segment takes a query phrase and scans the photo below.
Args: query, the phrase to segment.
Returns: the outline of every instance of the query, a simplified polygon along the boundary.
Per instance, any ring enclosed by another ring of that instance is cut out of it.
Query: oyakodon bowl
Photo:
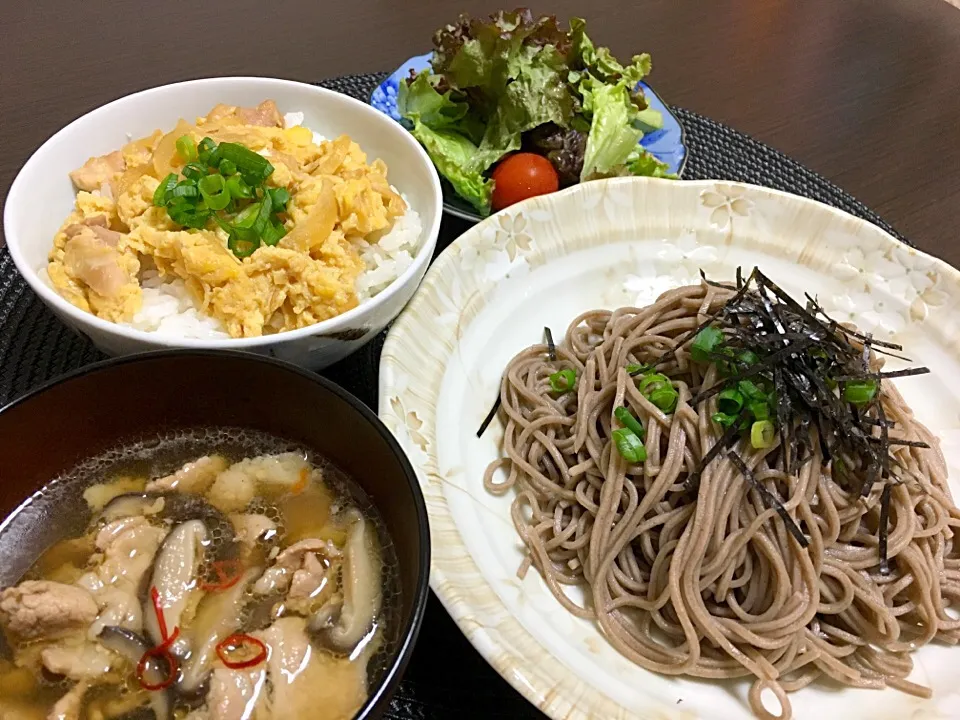
[[[118,99],[75,120],[46,141],[29,159],[11,185],[4,210],[4,233],[13,261],[30,286],[60,319],[89,338],[102,351],[111,356],[167,348],[240,349],[262,353],[317,370],[347,356],[379,332],[396,317],[418,287],[435,249],[442,211],[442,196],[437,171],[420,145],[404,128],[363,102],[336,92],[303,83],[270,78],[226,77],[190,81],[153,88]],[[282,113],[303,112],[303,125],[329,139],[347,133],[372,160],[379,157],[387,164],[389,182],[402,192],[420,216],[422,232],[413,262],[396,280],[375,296],[341,315],[308,327],[260,337],[233,339],[188,339],[146,332],[108,322],[80,309],[61,297],[41,276],[56,232],[72,210],[76,193],[68,174],[91,157],[118,150],[132,138],[144,137],[157,129],[169,132],[181,117],[191,122],[219,103],[251,107],[266,99],[274,99]]]
[[[50,535],[50,513],[71,514],[70,501],[85,507],[77,492],[35,492],[84,460],[131,441],[183,429],[230,426],[269,433],[315,451],[349,474],[375,507],[394,546],[400,595],[391,614],[397,627],[387,630],[389,651],[369,689],[369,697],[355,718],[380,718],[411,655],[426,605],[430,559],[430,539],[425,504],[413,470],[393,436],[363,403],[329,381],[285,363],[238,352],[166,351],[104,361],[49,384],[0,409],[0,518],[5,518],[0,526],[0,588],[15,583],[43,550],[61,538]]]

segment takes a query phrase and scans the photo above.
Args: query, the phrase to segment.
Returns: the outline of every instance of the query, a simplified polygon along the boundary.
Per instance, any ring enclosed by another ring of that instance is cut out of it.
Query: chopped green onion
[[[208,164],[209,155],[216,149],[216,143],[209,137],[204,137],[198,145],[198,158],[201,163]]]
[[[749,404],[748,409],[755,419],[760,420],[767,419],[770,415],[770,406],[764,402],[754,402]]]
[[[878,383],[874,380],[869,379],[865,380],[849,381],[843,384],[842,399],[855,405],[864,405],[870,402],[875,396],[878,390]]]
[[[744,404],[744,397],[737,389],[729,388],[719,393],[718,400],[718,408],[721,413],[734,416],[738,415]]]
[[[758,363],[760,358],[751,350],[745,350],[738,356],[737,362],[741,365],[749,367]]]
[[[231,234],[228,240],[228,247],[236,257],[241,258],[249,257],[259,246],[259,240],[255,239],[251,240],[247,239],[242,239],[235,234]]]
[[[727,428],[734,424],[737,420],[737,416],[728,415],[721,412],[717,412],[712,415],[712,420],[725,428]]]
[[[679,395],[667,377],[658,373],[651,373],[642,377],[638,382],[637,386],[641,393],[663,412],[670,413],[675,409]]]
[[[222,210],[228,205],[231,199],[230,193],[226,188],[226,184],[222,175],[216,174],[204,176],[198,183],[197,186],[208,207],[213,210]]]
[[[193,181],[186,180],[178,183],[170,192],[170,197],[175,198],[192,198],[199,197],[199,191],[196,185]]]
[[[272,200],[271,196],[268,192],[264,192],[263,196],[260,202],[260,208],[252,228],[257,235],[262,235],[269,223],[272,210]]]
[[[652,392],[652,391],[664,385],[669,385],[670,383],[669,379],[664,375],[657,373],[652,373],[643,376],[638,382],[637,386],[641,393],[648,395],[648,390]]]
[[[200,209],[185,198],[177,198],[166,208],[171,219],[178,224],[187,227],[199,229],[205,227],[210,215],[209,211]]]
[[[153,198],[153,203],[155,206],[162,207],[166,204],[167,193],[172,191],[177,184],[177,177],[176,173],[170,173],[162,180],[155,191]]]
[[[226,176],[234,175],[237,171],[237,167],[235,163],[229,160],[222,160],[219,165],[220,173]]]
[[[238,172],[250,183],[255,185],[263,182],[273,173],[274,168],[266,158],[241,144],[225,142],[219,145],[216,152],[221,160],[229,160],[235,164]]]
[[[635,364],[631,363],[626,366],[627,373],[633,376],[650,371],[652,368],[652,366],[644,364]]]
[[[263,244],[269,246],[275,246],[286,233],[286,229],[283,224],[276,220],[273,220],[264,231],[261,237]]]
[[[763,389],[749,379],[742,380],[737,383],[737,388],[743,396],[749,400],[762,401],[767,401],[767,396]]]
[[[235,217],[233,222],[229,227],[229,232],[244,240],[255,241],[259,244],[259,233],[254,230],[254,226],[257,221],[261,207],[261,203],[257,202],[249,205],[238,213]]]
[[[188,179],[198,181],[202,178],[207,176],[207,168],[202,164],[195,162],[191,162],[184,166],[181,172]]]
[[[616,419],[625,427],[632,431],[636,436],[642,440],[645,436],[645,431],[642,425],[630,412],[628,408],[624,407],[617,407],[614,412]]]
[[[576,372],[572,369],[567,368],[553,373],[548,378],[551,388],[554,392],[561,393],[566,392],[574,387],[576,379]]]
[[[670,387],[662,387],[652,392],[649,397],[650,401],[664,413],[671,413],[676,407],[679,395],[671,385]]]
[[[722,331],[712,326],[706,326],[698,333],[693,342],[690,349],[690,353],[694,361],[702,363],[708,363],[711,359],[711,353],[715,352],[723,342],[724,337]]]
[[[177,139],[175,144],[177,152],[186,163],[195,162],[198,158],[198,148],[192,136],[188,135],[183,135]]]
[[[646,449],[639,437],[627,428],[621,428],[613,431],[612,436],[618,451],[624,459],[633,464],[645,461],[647,457]]]
[[[274,212],[283,212],[291,197],[289,191],[282,187],[280,188],[269,188],[267,191],[271,198],[274,208]]]
[[[209,166],[214,168],[218,168],[221,163],[220,146],[215,146],[206,157],[206,162]]]
[[[238,175],[234,175],[226,179],[226,186],[233,198],[238,200],[245,199],[252,199],[254,195],[253,191],[247,183]]]
[[[759,420],[753,423],[750,434],[752,447],[759,449],[770,448],[773,444],[775,435],[773,423],[768,420]]]

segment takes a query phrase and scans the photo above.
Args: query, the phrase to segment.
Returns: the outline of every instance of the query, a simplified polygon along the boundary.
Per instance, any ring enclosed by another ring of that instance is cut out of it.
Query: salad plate
[[[730,182],[619,178],[589,182],[516,204],[470,228],[441,253],[387,337],[380,366],[380,417],[396,436],[416,468],[428,508],[433,546],[431,586],[466,636],[491,665],[532,703],[551,718],[750,720],[746,680],[709,681],[650,673],[619,654],[592,620],[576,618],[561,605],[535,569],[518,578],[525,550],[511,519],[512,495],[493,495],[484,490],[484,469],[499,456],[504,427],[497,417],[479,438],[476,433],[493,405],[504,369],[513,354],[543,338],[543,327],[552,327],[557,345],[569,320],[589,309],[647,305],[666,290],[700,281],[700,271],[717,280],[732,280],[738,267],[758,267],[792,295],[815,294],[830,316],[909,349],[912,360],[930,366],[931,373],[897,386],[918,417],[939,438],[955,498],[960,490],[960,395],[950,383],[959,371],[960,324],[953,309],[960,303],[960,271],[906,246],[872,224],[818,202],[774,190]],[[932,643],[914,652],[912,680],[933,690],[928,700],[892,690],[841,689],[820,681],[790,695],[794,718],[865,718],[889,720],[960,717],[960,668],[950,646]],[[568,593],[579,603],[579,588]]]
[[[645,81],[640,84],[650,108],[661,112],[663,119],[663,128],[646,134],[640,140],[641,146],[659,160],[667,164],[671,173],[682,176],[688,153],[684,129],[670,108]],[[431,52],[408,59],[373,90],[369,102],[373,107],[398,122],[402,122],[397,105],[398,89],[403,80],[430,67]],[[446,180],[441,178],[443,193],[444,210],[450,214],[472,222],[479,222],[482,218],[470,204],[458,196]]]

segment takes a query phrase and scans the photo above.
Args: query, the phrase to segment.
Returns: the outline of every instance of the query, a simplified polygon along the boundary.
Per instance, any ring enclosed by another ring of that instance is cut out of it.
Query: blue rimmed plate
[[[645,135],[639,143],[655,157],[669,166],[671,172],[681,176],[687,157],[687,151],[684,130],[678,119],[648,84],[640,82],[650,107],[662,112],[664,124],[663,129]],[[401,118],[397,108],[397,95],[400,82],[413,71],[417,73],[429,67],[431,57],[430,53],[410,58],[381,83],[372,93],[369,102],[375,108],[399,122]],[[459,197],[446,182],[442,181],[444,196],[444,208],[446,212],[470,221],[476,222],[482,219],[470,205]]]

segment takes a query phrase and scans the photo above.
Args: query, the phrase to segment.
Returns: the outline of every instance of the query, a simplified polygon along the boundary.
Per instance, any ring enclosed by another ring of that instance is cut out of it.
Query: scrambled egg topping
[[[347,136],[315,144],[311,130],[300,126],[286,127],[274,102],[269,100],[253,109],[219,105],[192,125],[182,120],[170,134],[157,131],[105,156],[92,158],[70,175],[78,190],[75,208],[55,236],[47,270],[54,288],[75,306],[112,322],[130,322],[143,304],[138,277],[143,264],[152,263],[163,278],[180,277],[204,312],[219,319],[232,337],[249,337],[307,326],[342,313],[358,304],[354,281],[365,268],[354,241],[376,242],[407,209],[403,200],[388,184],[386,164],[377,159],[370,164],[360,147]],[[203,138],[239,143],[267,157],[275,169],[266,184],[287,189],[292,197],[282,217],[287,233],[276,246],[262,246],[241,261],[227,248],[227,233],[211,221],[205,229],[184,229],[171,220],[165,208],[153,206],[153,195],[163,177],[182,168],[183,162],[175,150],[176,139],[186,134],[198,142]]]

